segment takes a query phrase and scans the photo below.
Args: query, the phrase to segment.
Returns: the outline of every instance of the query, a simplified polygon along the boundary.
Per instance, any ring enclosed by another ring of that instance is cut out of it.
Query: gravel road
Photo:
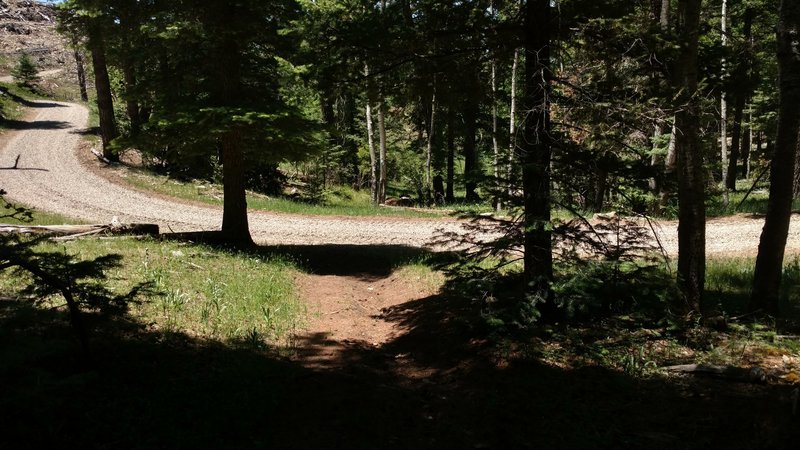
[[[14,132],[0,151],[0,186],[7,191],[10,198],[36,208],[98,223],[108,223],[115,215],[123,222],[156,222],[164,229],[178,232],[217,230],[221,223],[221,208],[195,205],[152,196],[115,184],[93,173],[79,163],[76,153],[82,130],[86,128],[88,113],[83,106],[66,103],[42,101],[36,103],[32,117],[25,128]],[[421,219],[305,216],[250,211],[249,216],[252,236],[260,244],[318,244],[393,245],[426,246],[442,231],[458,232],[461,224],[454,220],[425,220]],[[755,254],[763,220],[742,216],[709,220],[707,231],[707,251],[711,254]],[[657,225],[661,241],[670,255],[677,254],[677,223],[663,222]],[[796,215],[792,221],[787,251],[796,252],[800,247],[800,225]]]

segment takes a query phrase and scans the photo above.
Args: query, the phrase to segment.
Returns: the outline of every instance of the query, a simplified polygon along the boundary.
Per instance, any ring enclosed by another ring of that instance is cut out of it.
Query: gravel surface
[[[86,128],[88,113],[83,106],[66,103],[41,101],[36,103],[35,113],[29,127],[12,134],[0,152],[0,186],[7,191],[10,198],[30,206],[71,217],[107,224],[115,215],[123,222],[157,222],[163,229],[177,232],[217,230],[221,223],[221,208],[195,205],[148,195],[113,183],[95,174],[80,164],[76,153],[82,130]],[[458,221],[395,218],[329,217],[294,215],[251,211],[249,215],[251,232],[256,242],[264,244],[331,244],[427,246],[442,231],[457,232],[461,229]],[[754,255],[764,220],[740,215],[708,221],[707,231],[707,253],[714,254]],[[671,221],[656,224],[660,238],[667,252],[674,256],[677,252],[677,222]],[[795,254],[800,247],[800,224],[794,215],[786,251]],[[13,169],[18,156],[18,166]]]
[[[158,223],[163,229],[177,232],[217,230],[221,224],[222,212],[218,207],[193,205],[152,196],[120,186],[94,174],[80,163],[76,155],[81,131],[86,128],[88,113],[84,107],[74,104],[55,102],[37,102],[34,115],[29,127],[14,133],[0,152],[0,168],[13,168],[19,154],[19,163],[16,170],[0,170],[0,186],[8,192],[8,197],[33,207],[67,216],[99,223],[109,223],[115,215],[122,222],[141,222]],[[417,219],[322,217],[268,213],[251,211],[249,215],[251,234],[259,244],[372,244],[426,246],[443,229],[447,231],[460,231],[460,224],[452,220],[421,220]]]

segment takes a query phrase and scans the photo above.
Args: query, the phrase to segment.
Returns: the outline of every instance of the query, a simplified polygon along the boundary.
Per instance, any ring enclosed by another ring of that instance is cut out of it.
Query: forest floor
[[[88,372],[57,345],[29,371],[1,371],[0,375],[45,396],[33,402],[25,390],[12,392],[0,418],[10,428],[0,439],[0,448],[17,437],[27,439],[32,447],[68,432],[74,443],[90,447],[283,448],[749,448],[795,448],[800,436],[800,417],[792,410],[797,381],[787,376],[798,371],[798,348],[755,344],[701,331],[665,340],[666,326],[647,330],[637,323],[546,328],[520,345],[498,340],[485,327],[486,320],[468,297],[441,290],[444,280],[425,272],[398,268],[397,259],[413,260],[428,253],[420,248],[444,222],[457,229],[457,220],[319,218],[276,214],[251,215],[255,238],[295,257],[306,273],[297,276],[298,293],[310,307],[310,325],[296,335],[290,358],[277,357],[268,352],[234,348],[192,336],[148,330],[145,324],[111,323],[102,333],[95,356],[97,367]],[[125,189],[96,174],[74,154],[87,125],[84,107],[54,102],[31,103],[34,114],[11,124],[14,131],[0,152],[3,188],[14,198],[30,206],[88,220],[156,221],[176,231],[212,230],[219,225],[220,210]],[[771,370],[770,383],[754,384],[664,373],[654,368],[664,362],[706,362],[718,348],[727,349],[727,361],[746,366],[762,365]],[[762,220],[738,216],[709,221],[709,254],[754,254]],[[61,323],[50,310],[31,309],[3,300],[0,313],[14,339],[50,339],[58,333],[44,325]],[[800,221],[793,222],[790,250],[800,249]],[[674,223],[663,223],[664,236],[674,234]],[[39,434],[30,427],[45,422]],[[34,317],[37,325],[19,326]]]

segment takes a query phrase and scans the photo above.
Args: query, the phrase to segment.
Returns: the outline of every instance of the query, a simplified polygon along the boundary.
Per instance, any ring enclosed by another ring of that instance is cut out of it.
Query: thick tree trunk
[[[119,161],[118,155],[110,150],[110,142],[118,136],[114,116],[113,102],[109,77],[107,67],[104,44],[100,38],[91,38],[89,42],[95,76],[95,81],[101,138],[103,149],[103,156],[111,161]]]
[[[455,202],[454,190],[455,176],[455,123],[454,114],[451,106],[448,108],[447,125],[447,136],[446,134],[447,148],[446,177],[446,185],[445,200],[447,203],[451,203]]]
[[[542,303],[539,309],[545,320],[553,319],[555,312],[551,287],[553,276],[552,244],[550,227],[551,209],[550,165],[552,148],[551,144],[550,94],[552,74],[550,70],[550,0],[529,0],[525,7],[525,25],[524,38],[526,56],[525,63],[524,106],[528,113],[524,125],[524,138],[520,145],[524,202],[523,234],[524,238],[524,275],[530,293]]]
[[[679,249],[678,266],[678,282],[689,310],[701,313],[705,279],[705,181],[702,150],[699,140],[699,124],[700,120],[698,100],[695,95],[698,88],[698,46],[701,0],[679,0],[679,9],[682,16],[680,36],[680,53],[676,69],[676,87],[681,93],[678,99],[678,112],[676,116],[676,149],[678,164],[679,225],[678,230]]]
[[[365,113],[366,117],[367,134],[370,159],[370,178],[371,200],[374,205],[378,204],[378,191],[377,187],[378,169],[378,163],[376,151],[374,143],[374,137],[372,115],[372,99],[370,93],[369,81],[368,82],[367,89]],[[370,75],[368,63],[365,63],[364,72],[367,79],[368,81]]]
[[[480,200],[477,191],[478,181],[481,176],[478,158],[476,141],[477,123],[477,106],[473,99],[467,99],[464,106],[464,123],[465,129],[463,150],[464,154],[464,174],[466,197],[466,202],[476,202]]]
[[[223,173],[223,188],[224,194],[222,229],[223,239],[238,246],[248,246],[253,244],[249,229],[244,178],[244,157],[242,149],[242,137],[241,130],[233,126],[221,137],[221,157]],[[222,106],[237,106],[242,100],[242,88],[240,50],[238,42],[228,38],[220,48],[219,63],[219,89],[217,102]]]
[[[777,30],[780,105],[779,109],[778,128],[775,152],[771,164],[770,194],[767,213],[763,230],[761,236],[755,270],[754,283],[749,305],[750,311],[762,311],[777,317],[779,310],[779,293],[781,281],[785,248],[790,222],[792,199],[792,180],[794,173],[795,157],[798,153],[798,132],[800,128],[800,55],[797,50],[800,45],[800,2],[793,0],[781,0],[780,17]]]
[[[244,182],[244,164],[241,146],[241,134],[236,130],[230,130],[221,138],[222,152],[223,180],[224,194],[224,203],[222,225],[222,235],[226,241],[240,245],[252,245],[248,222],[246,196]]]

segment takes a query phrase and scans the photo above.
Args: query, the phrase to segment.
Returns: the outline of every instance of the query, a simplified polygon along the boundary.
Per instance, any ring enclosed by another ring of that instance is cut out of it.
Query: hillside
[[[59,92],[65,83],[74,83],[76,71],[74,57],[63,37],[56,32],[55,6],[27,0],[0,0],[0,76],[8,76],[22,53],[28,53],[41,70],[55,71],[60,69],[58,76],[48,80],[43,87],[52,93]]]

